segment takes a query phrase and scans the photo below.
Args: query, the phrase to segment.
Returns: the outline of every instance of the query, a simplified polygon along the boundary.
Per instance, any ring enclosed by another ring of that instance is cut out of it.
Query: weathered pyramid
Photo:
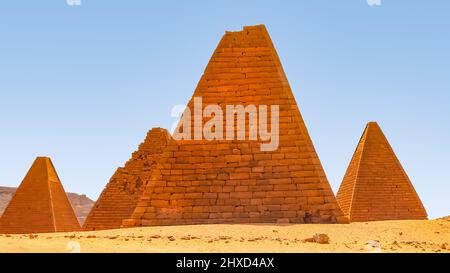
[[[275,49],[265,27],[261,26],[245,27],[243,31],[226,33],[212,57],[188,106],[193,121],[199,113],[194,110],[195,98],[202,100],[201,108],[205,111],[209,104],[217,104],[225,112],[228,105],[253,105],[260,109],[266,104],[269,110],[268,121],[272,118],[270,107],[279,104],[279,114],[274,116],[279,119],[279,146],[273,151],[263,151],[262,144],[268,143],[259,136],[254,140],[249,140],[249,120],[246,120],[246,131],[240,131],[236,125],[231,125],[235,133],[244,133],[246,140],[179,140],[172,142],[160,156],[151,172],[151,180],[147,185],[131,217],[123,222],[124,227],[136,226],[161,225],[228,223],[333,223],[346,221],[333,194],[304,123]],[[192,123],[192,134],[199,133],[212,117],[203,117],[200,124]],[[269,131],[274,128],[269,124]],[[178,133],[186,133],[180,129]]]
[[[123,168],[119,168],[113,176],[92,209],[83,226],[84,230],[95,230],[121,228],[122,220],[129,218],[134,210],[146,184],[150,179],[150,171],[159,156],[171,140],[168,131],[158,128],[150,130],[145,140],[139,147],[138,151],[134,152],[131,159],[127,162]]]
[[[50,158],[41,157],[37,158],[13,197],[0,220],[0,233],[11,233],[15,234],[32,233],[63,232],[74,231],[80,230],[80,226],[66,194],[52,163]]]
[[[393,220],[420,219],[427,219],[427,214],[423,206],[419,197],[386,138],[377,123],[372,122],[367,125],[345,175],[337,195],[337,199],[343,211],[351,222],[366,221]]]

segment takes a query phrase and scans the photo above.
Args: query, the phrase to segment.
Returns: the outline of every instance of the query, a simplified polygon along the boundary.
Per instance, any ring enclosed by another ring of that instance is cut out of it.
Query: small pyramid
[[[29,233],[39,233],[62,232],[76,231],[80,230],[80,226],[69,200],[50,159],[45,157],[38,157],[35,161],[7,207],[4,213],[0,219],[0,233],[22,234]]]
[[[321,165],[274,47],[267,31],[263,25],[246,27],[241,31],[225,33],[203,74],[188,107],[193,110],[196,99],[202,98],[202,111],[210,104],[218,105],[225,113],[228,105],[279,106],[279,145],[276,150],[264,151],[261,147],[264,141],[260,138],[249,141],[249,131],[244,131],[247,140],[175,140],[158,158],[157,163],[151,171],[151,181],[147,184],[131,217],[123,222],[124,227],[138,226],[229,223],[333,223],[345,221]],[[193,122],[191,131],[195,134],[202,128]],[[192,121],[198,115],[191,109]],[[210,118],[204,118],[200,121],[205,125]],[[233,131],[243,133],[235,127]]]
[[[154,166],[159,155],[163,152],[170,141],[170,135],[166,130],[159,128],[154,128],[149,131],[145,140],[133,154],[131,158],[123,168],[119,168],[112,177],[95,204],[85,222],[83,228],[85,230],[99,230],[120,228],[123,220],[130,217],[135,208],[144,188],[150,179],[150,169]]]
[[[415,190],[402,166],[378,124],[375,122],[370,122],[366,127],[348,168],[337,195],[337,199],[345,215],[349,218],[350,222],[355,222],[389,220],[427,219],[427,214],[418,195]]]

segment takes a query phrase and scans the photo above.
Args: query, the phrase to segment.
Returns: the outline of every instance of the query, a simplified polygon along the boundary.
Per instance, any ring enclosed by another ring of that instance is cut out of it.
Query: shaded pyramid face
[[[125,227],[135,226],[226,223],[333,223],[345,220],[327,180],[308,133],[271,40],[264,26],[245,27],[243,31],[226,33],[213,55],[188,105],[192,120],[198,114],[195,110],[195,101],[201,98],[201,110],[205,110],[211,104],[218,105],[225,113],[228,105],[253,105],[258,108],[263,105],[279,107],[279,146],[271,151],[263,151],[261,145],[267,143],[259,136],[251,141],[249,137],[249,119],[246,120],[245,139],[179,140],[162,154],[152,171],[151,180],[148,184],[131,218],[123,222]],[[191,137],[212,119],[202,116],[200,124],[192,123],[184,128],[181,121],[178,132],[174,135],[186,134],[186,128],[191,128]],[[236,123],[230,127],[236,134],[240,131]],[[271,120],[270,110],[266,120]],[[274,127],[269,121],[269,131]],[[224,121],[223,128],[229,127]]]
[[[427,214],[414,188],[386,138],[377,123],[371,122],[367,126],[355,152],[339,190],[337,195],[337,199],[344,213],[352,222],[365,221],[394,220],[421,219],[427,219]]]
[[[39,233],[76,231],[80,230],[80,226],[72,207],[69,201],[52,163],[49,158],[41,157],[37,158],[13,197],[0,220],[0,233],[13,233],[17,234],[24,233]]]
[[[120,228],[123,220],[129,218],[134,210],[146,184],[150,179],[150,171],[155,164],[157,159],[162,152],[171,140],[168,132],[164,129],[156,128],[148,132],[146,139],[139,147],[138,151],[134,152],[131,159],[127,162],[123,168],[119,168],[112,177],[92,209],[83,226],[83,230],[96,230]]]

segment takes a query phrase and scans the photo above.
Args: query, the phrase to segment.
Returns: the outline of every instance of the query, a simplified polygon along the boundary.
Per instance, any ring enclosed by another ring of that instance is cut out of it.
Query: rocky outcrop
[[[81,225],[84,223],[92,208],[95,202],[89,198],[85,195],[84,194],[68,193],[68,198]]]
[[[0,216],[2,215],[8,204],[12,198],[16,190],[16,188],[8,187],[0,187]]]

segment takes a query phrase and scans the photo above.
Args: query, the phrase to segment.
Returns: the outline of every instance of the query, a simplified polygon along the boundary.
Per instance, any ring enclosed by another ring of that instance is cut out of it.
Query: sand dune
[[[23,235],[0,235],[0,252],[67,252],[71,249],[76,252],[216,252],[336,252],[450,252],[450,220],[441,220],[399,221],[391,221],[344,224],[340,225],[324,224],[298,225],[209,225],[187,226],[152,227],[89,232]],[[330,240],[328,244],[311,243],[304,240],[313,237],[315,233],[327,234]],[[376,248],[379,242],[380,248]]]

